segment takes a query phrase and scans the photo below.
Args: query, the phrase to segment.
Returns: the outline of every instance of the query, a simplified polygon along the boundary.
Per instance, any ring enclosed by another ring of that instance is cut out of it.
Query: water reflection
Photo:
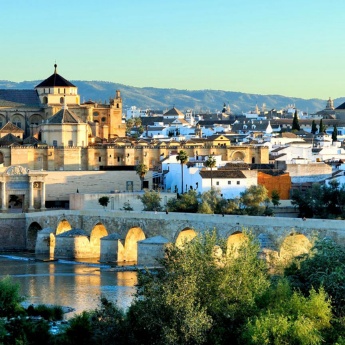
[[[76,263],[72,264],[53,262],[19,261],[0,257],[0,279],[7,275],[12,276],[13,280],[20,284],[20,288],[21,294],[26,296],[26,302],[36,304],[41,303],[65,306],[75,308],[75,312],[67,314],[67,319],[72,316],[85,310],[96,309],[99,305],[100,297],[103,296],[115,303],[122,309],[126,309],[130,304],[136,291],[137,277],[137,272],[116,272],[108,267],[104,267],[90,266]]]

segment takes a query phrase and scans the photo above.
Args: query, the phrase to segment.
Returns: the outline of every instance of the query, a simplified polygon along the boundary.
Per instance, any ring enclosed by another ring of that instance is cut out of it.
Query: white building
[[[177,154],[171,155],[162,162],[162,170],[164,173],[164,183],[165,190],[169,190],[173,192],[182,193],[182,170],[183,168],[183,192],[186,192],[191,189],[196,190],[199,194],[210,190],[212,186],[220,190],[223,197],[227,199],[232,199],[240,196],[240,193],[243,192],[252,185],[257,185],[257,170],[232,170],[224,168],[225,162],[221,160],[221,156],[213,156],[216,160],[216,167],[211,170],[210,168],[206,168],[204,164],[208,158],[208,156],[191,157],[188,164],[184,164],[181,169],[181,164],[176,160]]]

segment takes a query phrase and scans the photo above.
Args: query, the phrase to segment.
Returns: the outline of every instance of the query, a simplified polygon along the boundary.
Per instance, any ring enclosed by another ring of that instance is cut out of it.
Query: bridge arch
[[[304,234],[300,233],[292,233],[284,239],[280,247],[280,250],[279,255],[281,260],[284,261],[288,261],[292,259],[292,258],[302,254],[308,253],[312,246],[311,242],[309,240]]]
[[[60,220],[57,226],[56,231],[56,235],[62,234],[63,233],[72,229],[72,227],[70,223],[65,219],[61,219],[63,220]]]
[[[145,239],[146,238],[145,234],[141,228],[139,227],[131,227],[127,233],[125,240],[124,250],[122,256],[120,252],[118,260],[120,261],[133,262],[137,262],[138,260],[138,253],[137,242]]]
[[[233,255],[236,257],[238,256],[238,252],[239,248],[243,245],[244,242],[248,240],[248,237],[244,233],[240,231],[236,231],[229,236],[226,241],[227,247],[227,255]]]
[[[38,222],[34,221],[29,226],[27,230],[27,250],[31,251],[35,251],[35,249],[38,233],[42,228],[40,224]]]
[[[175,241],[175,245],[180,248],[183,247],[184,244],[190,241],[196,237],[197,236],[197,232],[194,229],[187,227],[185,228],[179,232]]]
[[[100,240],[101,238],[108,235],[108,232],[105,226],[100,222],[99,222],[92,228],[90,236],[90,249],[93,257],[100,257],[100,245],[101,247]]]

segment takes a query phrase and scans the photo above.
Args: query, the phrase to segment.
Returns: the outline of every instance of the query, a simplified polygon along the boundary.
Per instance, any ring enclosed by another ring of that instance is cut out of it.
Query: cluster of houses
[[[122,99],[119,89],[107,105],[91,101],[81,103],[77,87],[57,73],[56,64],[53,74],[31,90],[0,90],[0,198],[2,211],[6,211],[13,194],[25,201],[30,209],[68,205],[69,195],[75,191],[82,193],[133,192],[143,187],[173,193],[180,193],[192,189],[202,193],[213,187],[219,188],[224,198],[236,198],[250,185],[263,184],[271,194],[273,190],[278,192],[282,200],[290,198],[292,189],[306,190],[315,182],[323,183],[333,178],[341,180],[344,175],[345,150],[343,146],[345,135],[345,103],[335,108],[330,98],[327,103],[326,108],[313,115],[307,115],[291,106],[282,111],[273,110],[234,114],[225,103],[221,111],[211,114],[196,114],[193,110],[181,111],[175,107],[165,111],[142,110],[132,107],[125,112],[122,107]],[[145,164],[149,169],[143,185],[135,171],[138,164]],[[176,158],[182,149],[188,155],[188,162],[182,166]],[[206,167],[205,163],[211,155],[217,162],[212,169]],[[297,113],[300,129],[292,131],[293,118]],[[128,131],[126,124],[130,119],[141,119]],[[325,131],[313,130],[317,126],[322,119]],[[24,176],[18,184],[18,172]]]

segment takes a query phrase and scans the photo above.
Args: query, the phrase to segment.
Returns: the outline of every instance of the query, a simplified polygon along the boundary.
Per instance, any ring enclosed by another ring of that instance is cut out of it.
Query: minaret
[[[330,96],[328,102],[327,100],[326,110],[334,110],[334,106],[333,101]]]

